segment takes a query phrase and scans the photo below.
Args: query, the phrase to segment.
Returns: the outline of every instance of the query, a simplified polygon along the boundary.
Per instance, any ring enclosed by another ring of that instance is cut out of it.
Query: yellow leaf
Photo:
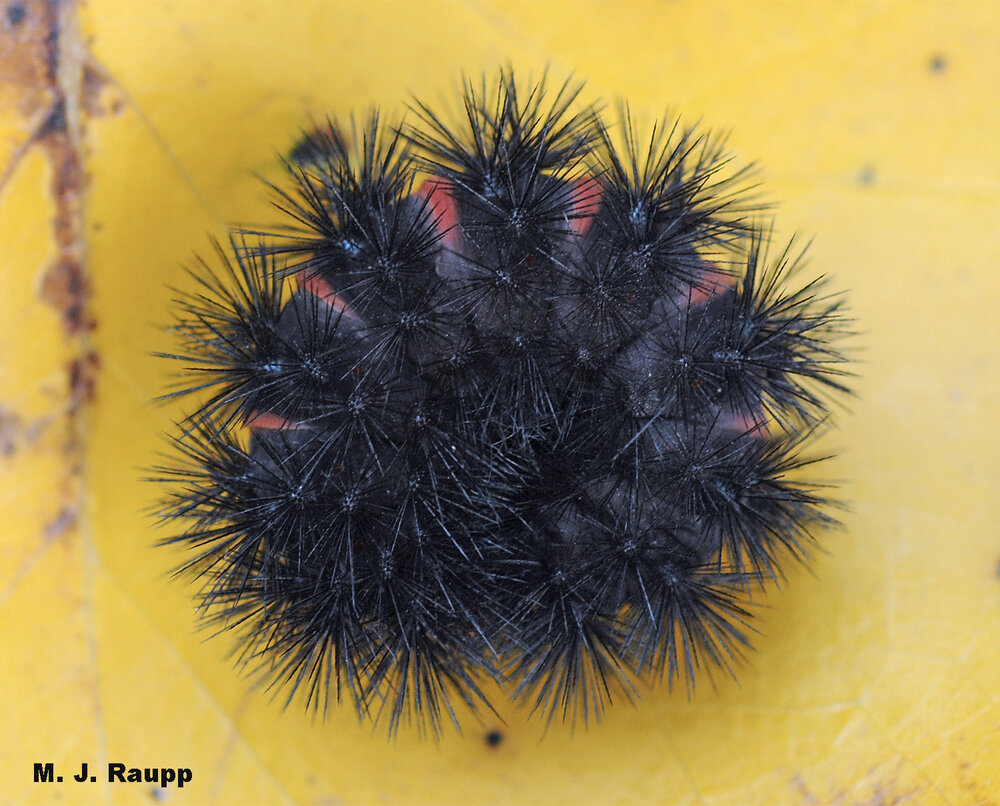
[[[1000,162],[1000,5],[986,2],[475,2],[88,0],[84,3],[7,0],[0,5],[0,635],[0,803],[355,804],[367,803],[964,804],[1000,802]],[[267,224],[278,218],[256,173],[280,181],[279,157],[311,121],[377,105],[400,113],[411,92],[435,101],[452,96],[462,70],[473,76],[509,61],[524,73],[576,74],[609,103],[622,96],[649,121],[669,107],[714,129],[732,129],[730,146],[742,160],[758,159],[781,233],[816,233],[810,266],[849,290],[863,348],[857,399],[825,442],[841,454],[828,471],[847,480],[845,528],[826,537],[827,552],[767,597],[756,651],[734,680],[704,681],[690,702],[682,691],[648,690],[636,706],[619,705],[597,726],[544,726],[512,707],[435,745],[405,727],[393,741],[359,724],[350,708],[333,711],[323,723],[250,689],[225,656],[227,642],[196,631],[190,586],[168,577],[182,553],[153,547],[160,536],[147,513],[159,491],[142,480],[181,405],[153,405],[171,370],[150,353],[169,348],[170,287],[187,284],[181,267],[233,222]],[[194,780],[183,789],[107,782],[107,762],[192,768]],[[65,783],[33,783],[34,763],[51,761]],[[94,784],[69,779],[84,761],[97,771]]]

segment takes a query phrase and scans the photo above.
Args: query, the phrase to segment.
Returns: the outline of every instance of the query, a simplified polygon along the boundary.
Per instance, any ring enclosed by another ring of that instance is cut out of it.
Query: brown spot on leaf
[[[55,206],[53,234],[59,254],[43,277],[40,294],[60,315],[65,333],[78,341],[79,354],[68,364],[69,416],[73,417],[83,405],[93,400],[99,361],[87,341],[87,334],[96,326],[89,313],[90,284],[87,278],[83,206],[86,181],[82,159],[83,117],[93,107],[106,81],[100,71],[89,65],[85,51],[80,45],[82,35],[76,23],[76,6],[72,1],[31,3],[25,16],[43,27],[29,38],[34,66],[32,74],[37,83],[47,85],[51,99],[47,114],[34,135],[34,141],[46,149],[52,169],[51,191]]]
[[[0,174],[0,188],[9,179],[21,158],[33,146],[41,146],[47,153],[52,169],[51,193],[55,203],[54,238],[59,254],[43,281],[42,297],[58,308],[68,335],[75,335],[90,328],[86,313],[89,286],[84,280],[83,195],[85,180],[82,162],[82,130],[81,111],[85,111],[84,101],[99,91],[103,81],[95,69],[87,70],[84,51],[77,42],[82,36],[76,24],[76,5],[70,0],[24,0],[6,7],[7,25],[0,27],[0,74],[3,78],[3,102],[17,108],[27,126],[23,141],[15,149],[9,163]]]
[[[49,52],[55,15],[53,4],[44,0],[25,0],[7,4],[4,14],[4,25],[0,25],[0,73],[3,77],[4,91],[21,102],[15,105],[24,112],[39,104],[50,84]]]
[[[96,376],[101,364],[98,354],[92,350],[70,361],[69,367],[70,393],[70,407],[71,413],[75,413],[84,405],[94,401],[96,390]]]
[[[83,65],[81,102],[88,115],[101,115],[104,111],[100,102],[102,93],[108,82],[103,72],[91,65]]]
[[[78,261],[64,256],[55,263],[44,276],[41,289],[41,297],[60,313],[65,331],[72,336],[94,328],[94,322],[87,317],[86,301],[88,297],[89,287],[83,268]]]

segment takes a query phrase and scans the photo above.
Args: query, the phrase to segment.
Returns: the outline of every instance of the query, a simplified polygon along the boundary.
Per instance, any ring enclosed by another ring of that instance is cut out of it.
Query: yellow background
[[[86,75],[89,93],[69,93],[86,179],[79,219],[93,330],[68,334],[42,289],[55,257],[52,154],[32,139],[53,95],[29,75],[0,65],[0,571],[0,803],[158,803],[152,786],[31,783],[32,762],[51,761],[68,776],[81,762],[193,767],[193,783],[164,793],[164,803],[430,804],[947,804],[1000,803],[1000,102],[1000,4],[924,2],[378,2],[90,0],[62,9],[63,88]],[[586,78],[590,95],[612,102],[624,96],[647,121],[671,107],[713,129],[732,128],[730,147],[743,160],[758,159],[769,198],[779,201],[778,232],[816,234],[810,266],[848,290],[859,328],[857,398],[824,442],[841,453],[827,468],[852,505],[809,572],[796,568],[759,611],[757,649],[734,680],[702,681],[694,698],[652,689],[635,708],[620,704],[600,725],[544,728],[514,708],[434,744],[405,729],[392,741],[357,724],[353,711],[334,711],[323,724],[250,691],[225,657],[228,644],[195,631],[190,586],[167,577],[182,553],[152,548],[158,533],[146,513],[158,491],[141,480],[179,407],[152,405],[171,368],[149,354],[171,344],[158,327],[169,320],[170,285],[185,284],[181,266],[231,222],[272,223],[277,217],[256,174],[279,180],[277,160],[311,119],[379,105],[398,113],[413,92],[435,103],[452,96],[461,71],[475,75],[510,60],[520,72]],[[0,63],[24,43],[0,1]],[[71,365],[93,367],[94,396],[68,391]],[[490,749],[483,735],[496,727],[505,739]]]

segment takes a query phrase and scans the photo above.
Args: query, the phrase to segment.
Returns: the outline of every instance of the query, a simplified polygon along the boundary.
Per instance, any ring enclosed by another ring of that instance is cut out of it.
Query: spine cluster
[[[192,549],[184,570],[199,577],[205,617],[240,632],[242,658],[316,707],[348,698],[364,718],[415,721],[436,731],[458,701],[489,706],[480,684],[491,677],[547,716],[599,715],[616,691],[629,696],[634,679],[692,680],[698,666],[730,668],[748,641],[747,594],[790,558],[803,558],[825,516],[822,495],[795,472],[808,462],[799,449],[826,417],[826,398],[844,390],[841,302],[816,281],[794,284],[798,258],[789,248],[770,260],[758,203],[746,192],[747,172],[732,169],[720,141],[666,120],[643,140],[625,111],[610,125],[570,87],[521,86],[505,71],[494,85],[466,86],[458,124],[418,103],[413,126],[386,128],[375,115],[348,142],[335,125],[321,127],[297,148],[288,163],[291,189],[276,191],[287,224],[273,233],[236,232],[214,268],[202,263],[194,273],[198,287],[178,299],[178,357],[186,363],[177,393],[195,393],[198,405],[173,436],[182,458],[160,471],[172,484],[164,515],[185,525],[173,541]]]

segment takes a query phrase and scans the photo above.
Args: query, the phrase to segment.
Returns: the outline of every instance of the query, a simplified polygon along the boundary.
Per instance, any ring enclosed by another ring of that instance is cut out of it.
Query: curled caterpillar
[[[185,544],[192,554],[181,570],[199,578],[205,619],[239,633],[240,658],[314,708],[349,699],[363,718],[439,729],[459,704],[490,708],[482,680],[493,679],[547,718],[598,717],[614,696],[632,697],[636,679],[693,682],[698,667],[733,669],[752,631],[747,595],[792,559],[805,559],[817,529],[830,522],[822,488],[796,479],[800,468],[815,460],[800,451],[826,417],[829,399],[847,391],[841,339],[847,331],[842,298],[826,292],[821,279],[795,285],[800,258],[792,244],[769,259],[761,205],[748,190],[748,169],[734,170],[721,142],[667,118],[642,139],[625,108],[613,123],[579,100],[580,86],[520,85],[508,69],[493,84],[464,85],[464,118],[457,124],[417,102],[413,125],[388,128],[375,113],[347,139],[333,122],[308,135],[287,161],[290,187],[274,189],[287,222],[272,232],[235,231],[214,268],[203,261],[194,272],[197,289],[179,296],[174,357],[186,363],[175,394],[194,395],[198,404],[172,437],[181,458],[157,473],[171,485],[162,516],[185,527],[164,542]]]

